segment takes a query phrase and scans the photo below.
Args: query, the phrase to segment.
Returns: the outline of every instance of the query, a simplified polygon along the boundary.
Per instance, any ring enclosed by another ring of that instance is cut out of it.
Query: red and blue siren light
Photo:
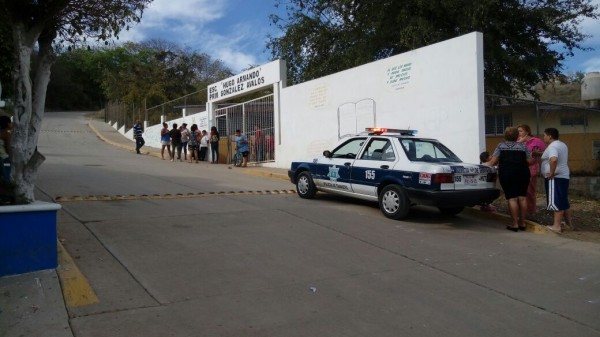
[[[373,127],[371,128],[367,128],[365,129],[368,133],[380,135],[384,133],[391,133],[405,135],[412,135],[412,136],[416,135],[417,131],[417,130],[396,129],[384,128]]]

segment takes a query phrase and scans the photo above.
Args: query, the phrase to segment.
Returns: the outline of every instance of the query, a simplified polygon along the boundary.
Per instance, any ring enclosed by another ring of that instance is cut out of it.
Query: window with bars
[[[563,126],[579,126],[583,125],[587,126],[587,120],[583,117],[585,116],[572,116],[570,117],[561,117],[560,120],[560,125]]]
[[[500,113],[485,115],[485,129],[486,135],[503,135],[506,128],[507,127],[512,125],[512,115],[509,111],[508,113]]]

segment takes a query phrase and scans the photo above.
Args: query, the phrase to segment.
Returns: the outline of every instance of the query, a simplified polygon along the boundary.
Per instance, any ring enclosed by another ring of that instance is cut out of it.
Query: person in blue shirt
[[[240,130],[238,129],[235,133],[236,151],[239,151],[242,155],[242,163],[241,167],[247,167],[247,164],[249,152],[249,148],[248,141],[246,135],[242,134]]]
[[[136,142],[136,153],[138,154],[142,153],[140,151],[141,147],[145,144],[145,142],[143,138],[143,128],[142,124],[140,120],[137,120],[135,125],[133,127],[133,137]]]
[[[167,148],[169,157],[172,162],[173,158],[171,150],[171,141],[170,130],[168,129],[168,125],[167,123],[163,123],[163,127],[161,130],[161,154],[162,160],[165,160],[164,155],[165,146]]]

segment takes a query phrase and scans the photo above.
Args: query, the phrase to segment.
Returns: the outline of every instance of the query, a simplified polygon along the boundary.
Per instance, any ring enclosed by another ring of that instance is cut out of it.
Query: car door
[[[361,137],[357,138],[353,138],[345,142],[332,151],[330,157],[322,157],[317,160],[316,171],[313,179],[318,188],[329,192],[348,193],[352,192],[350,180],[350,174],[352,166],[357,156],[360,152],[366,140],[366,137]]]
[[[374,137],[369,140],[359,158],[354,161],[351,172],[351,188],[355,193],[377,198],[377,188],[383,178],[388,175],[393,168],[397,158],[394,148],[390,139],[381,137]]]

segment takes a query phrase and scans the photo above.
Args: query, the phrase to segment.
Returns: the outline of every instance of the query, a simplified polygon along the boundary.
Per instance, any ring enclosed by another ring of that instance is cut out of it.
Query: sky
[[[129,31],[121,33],[120,41],[129,41],[140,42],[145,40],[159,38],[207,54],[213,58],[222,60],[235,74],[252,65],[268,63],[271,59],[270,51],[266,49],[267,35],[279,36],[283,33],[270,22],[269,15],[276,14],[285,17],[285,8],[275,8],[275,0],[154,0],[144,12],[141,23],[132,27]],[[583,33],[595,36],[586,40],[584,47],[594,47],[594,51],[576,51],[575,56],[567,59],[564,63],[563,73],[600,71],[600,20],[584,20],[581,25]],[[600,7],[600,0],[592,1]]]

